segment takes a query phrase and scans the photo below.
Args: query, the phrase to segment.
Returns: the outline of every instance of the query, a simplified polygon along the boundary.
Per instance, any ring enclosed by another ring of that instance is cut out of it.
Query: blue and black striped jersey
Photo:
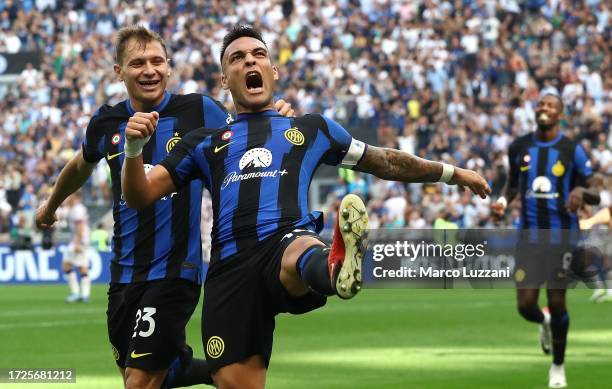
[[[256,114],[240,114],[235,122],[211,134],[205,129],[193,131],[178,144],[161,164],[167,169],[177,188],[182,188],[195,181],[202,181],[211,193],[213,202],[213,220],[211,264],[209,274],[223,263],[227,263],[235,254],[257,249],[258,243],[278,232],[299,227],[319,232],[322,226],[322,216],[320,212],[308,212],[308,189],[315,171],[320,164],[355,166],[364,153],[367,145],[352,138],[350,134],[337,123],[320,115],[310,115],[294,118],[281,117],[274,109]]]
[[[535,138],[535,132],[518,138],[511,144],[509,150],[510,177],[510,186],[518,189],[520,194],[522,209],[520,228],[525,229],[550,229],[575,230],[579,228],[577,216],[568,212],[567,205],[569,194],[576,186],[582,185],[592,174],[592,168],[588,157],[582,146],[566,137],[561,132],[554,140],[547,142],[541,142]]]
[[[160,279],[181,278],[200,283],[202,278],[200,223],[201,201],[203,188],[201,182],[195,181],[141,211],[128,207],[122,196],[121,183],[121,171],[124,158],[123,152],[125,129],[128,119],[135,113],[128,99],[114,106],[103,105],[94,115],[87,128],[85,140],[82,147],[84,160],[94,163],[105,157],[110,168],[111,174],[113,198],[114,233],[112,241],[111,283],[129,283]],[[199,94],[175,95],[166,92],[163,101],[155,109],[160,115],[156,131],[143,150],[143,157],[146,168],[151,168],[164,159],[180,140],[193,130],[200,127],[219,128],[228,124],[232,119],[220,103],[207,96]]]

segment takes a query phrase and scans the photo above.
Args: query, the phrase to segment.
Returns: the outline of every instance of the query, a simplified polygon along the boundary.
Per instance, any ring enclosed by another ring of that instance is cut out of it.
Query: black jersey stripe
[[[549,211],[548,206],[548,199],[536,198],[537,210],[537,224],[538,228],[543,229],[549,229],[550,227]],[[548,147],[540,147],[538,153],[537,165],[536,168],[537,176],[547,176],[547,172],[549,149]]]
[[[261,176],[249,179],[241,181],[238,191],[238,203],[233,215],[233,220],[232,233],[236,242],[236,250],[239,252],[255,247],[258,242],[257,226],[258,216],[258,212],[249,212],[255,208],[259,208],[262,180]],[[272,131],[269,118],[265,117],[258,117],[249,120],[247,126],[247,137],[245,150],[250,150],[254,148],[261,147],[269,140],[272,135]],[[247,165],[242,171],[243,175],[258,169]]]

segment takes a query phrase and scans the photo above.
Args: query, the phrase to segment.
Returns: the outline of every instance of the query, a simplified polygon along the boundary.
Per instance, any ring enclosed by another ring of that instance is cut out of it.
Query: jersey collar
[[[546,147],[551,146],[555,144],[561,139],[563,135],[563,131],[559,131],[558,135],[552,140],[547,142],[543,142],[537,139],[536,135],[536,131],[532,133],[532,138],[535,144],[541,147]]]
[[[247,119],[255,117],[264,117],[281,116],[279,112],[274,109],[271,109],[260,112],[254,113],[241,113],[237,115],[237,117],[236,121]]]
[[[159,104],[151,109],[151,111],[155,111],[159,112],[163,110],[167,105],[170,99],[171,95],[168,91],[164,91],[164,97],[160,104]],[[135,112],[131,105],[130,98],[126,99],[126,106],[128,111],[132,116]]]

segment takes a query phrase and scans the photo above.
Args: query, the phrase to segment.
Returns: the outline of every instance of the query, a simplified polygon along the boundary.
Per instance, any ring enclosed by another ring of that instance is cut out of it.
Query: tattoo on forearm
[[[369,146],[363,158],[356,167],[356,170],[373,174],[380,178],[387,180],[407,182],[435,182],[440,179],[442,172],[442,164],[417,157],[408,153],[393,149]]]

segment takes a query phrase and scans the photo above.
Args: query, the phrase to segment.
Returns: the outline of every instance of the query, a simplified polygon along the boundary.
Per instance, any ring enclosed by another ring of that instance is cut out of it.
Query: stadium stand
[[[235,1],[230,8],[227,1],[121,1],[0,0],[0,83],[0,233],[23,237],[31,233],[33,211],[47,194],[61,168],[80,146],[87,122],[99,104],[116,103],[126,98],[123,87],[113,75],[113,32],[126,24],[143,24],[161,33],[168,43],[175,72],[168,87],[175,93],[205,92],[232,108],[229,94],[220,88],[219,49],[225,28],[243,19],[261,29],[280,66],[282,97],[292,102],[297,114],[320,111],[353,129],[355,136],[426,157],[476,169],[490,181],[494,200],[501,190],[505,163],[504,153],[512,139],[535,128],[534,107],[541,92],[560,94],[565,104],[565,133],[581,142],[591,154],[593,166],[601,174],[602,207],[611,205],[612,139],[609,129],[612,110],[612,59],[609,48],[611,11],[605,1],[481,0],[446,1],[356,0]],[[335,199],[348,190],[367,196],[373,227],[430,227],[437,217],[453,221],[462,227],[493,226],[488,201],[449,190],[442,193],[438,186],[390,184],[355,172],[341,171],[337,178],[320,181],[317,203],[326,203],[332,212]],[[110,198],[106,165],[100,164],[84,191],[84,200],[91,208],[108,209]],[[514,225],[519,214],[514,210],[502,224]]]

